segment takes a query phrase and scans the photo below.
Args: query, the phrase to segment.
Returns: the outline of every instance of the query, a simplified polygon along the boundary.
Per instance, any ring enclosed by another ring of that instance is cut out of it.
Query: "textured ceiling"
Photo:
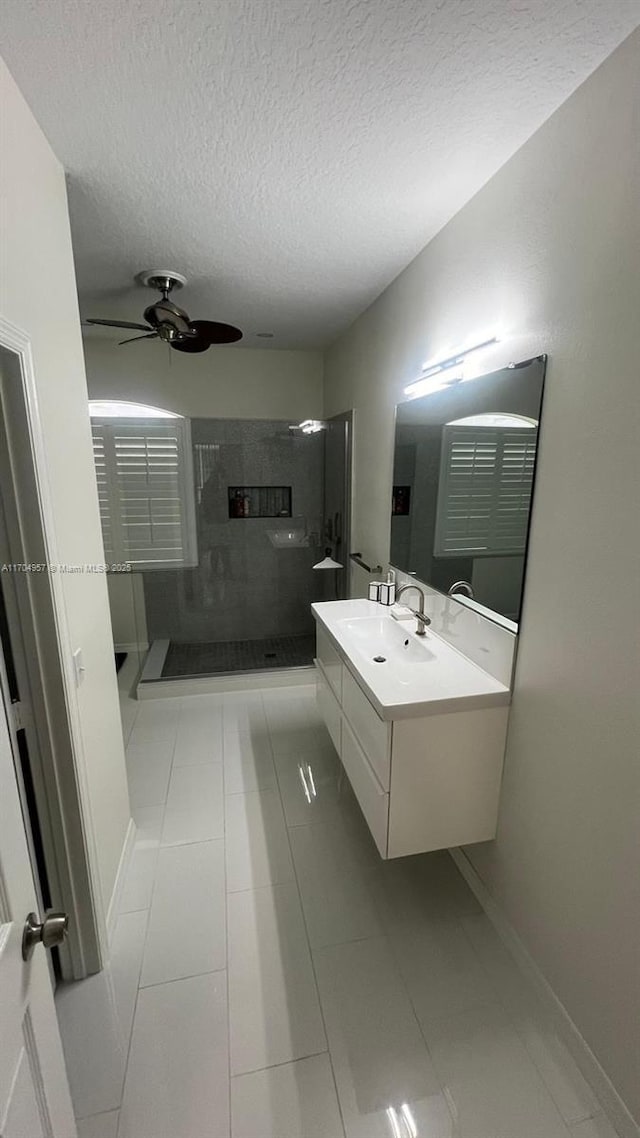
[[[133,274],[146,267],[174,267],[191,278],[180,298],[192,316],[233,322],[245,330],[244,346],[266,346],[254,333],[272,330],[276,347],[317,347],[331,342],[639,22],[638,0],[331,0],[3,0],[1,52],[68,172],[71,215],[82,313],[138,319],[148,295],[131,286]]]

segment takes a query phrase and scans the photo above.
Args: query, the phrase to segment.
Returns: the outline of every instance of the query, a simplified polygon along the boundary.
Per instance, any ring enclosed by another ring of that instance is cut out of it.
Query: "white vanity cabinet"
[[[319,621],[317,627],[317,703],[382,858],[390,858],[483,841],[495,837],[509,706],[474,707],[470,710],[438,711],[415,715],[413,711],[397,717],[382,718],[358,680],[357,669]]]

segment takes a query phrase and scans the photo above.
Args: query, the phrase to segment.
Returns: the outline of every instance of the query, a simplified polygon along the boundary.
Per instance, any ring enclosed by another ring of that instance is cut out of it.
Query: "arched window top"
[[[89,406],[90,418],[136,418],[181,419],[183,416],[165,409],[128,401],[110,400],[89,400]]]
[[[452,421],[446,425],[453,426],[469,426],[495,428],[524,428],[534,429],[538,427],[538,423],[535,419],[510,413],[482,413]]]

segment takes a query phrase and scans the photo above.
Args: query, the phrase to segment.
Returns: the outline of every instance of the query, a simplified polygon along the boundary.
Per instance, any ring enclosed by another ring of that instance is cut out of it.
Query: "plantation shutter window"
[[[474,557],[525,553],[537,444],[537,430],[533,427],[497,427],[448,424],[443,428],[441,460],[436,519],[434,554],[440,557],[467,556]]]
[[[197,550],[189,421],[181,418],[163,419],[114,419],[92,419],[93,446],[100,514],[106,560],[115,563],[127,563],[138,569],[182,567],[197,565]]]
[[[106,446],[103,426],[92,425],[93,433],[93,448],[98,494],[99,508],[105,556],[108,563],[116,560],[114,553],[112,526],[112,513],[108,480],[106,458]]]

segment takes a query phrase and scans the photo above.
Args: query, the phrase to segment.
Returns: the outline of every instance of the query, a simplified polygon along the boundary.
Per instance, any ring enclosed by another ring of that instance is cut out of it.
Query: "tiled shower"
[[[347,556],[344,532],[347,512],[347,422],[339,419],[308,435],[285,420],[257,420],[194,418],[190,424],[193,469],[197,564],[189,567],[149,569],[139,574],[139,607],[143,606],[149,652],[142,674],[142,682],[309,666],[313,663],[314,641],[311,602],[344,595],[346,572],[313,570],[328,548],[342,564]]]

